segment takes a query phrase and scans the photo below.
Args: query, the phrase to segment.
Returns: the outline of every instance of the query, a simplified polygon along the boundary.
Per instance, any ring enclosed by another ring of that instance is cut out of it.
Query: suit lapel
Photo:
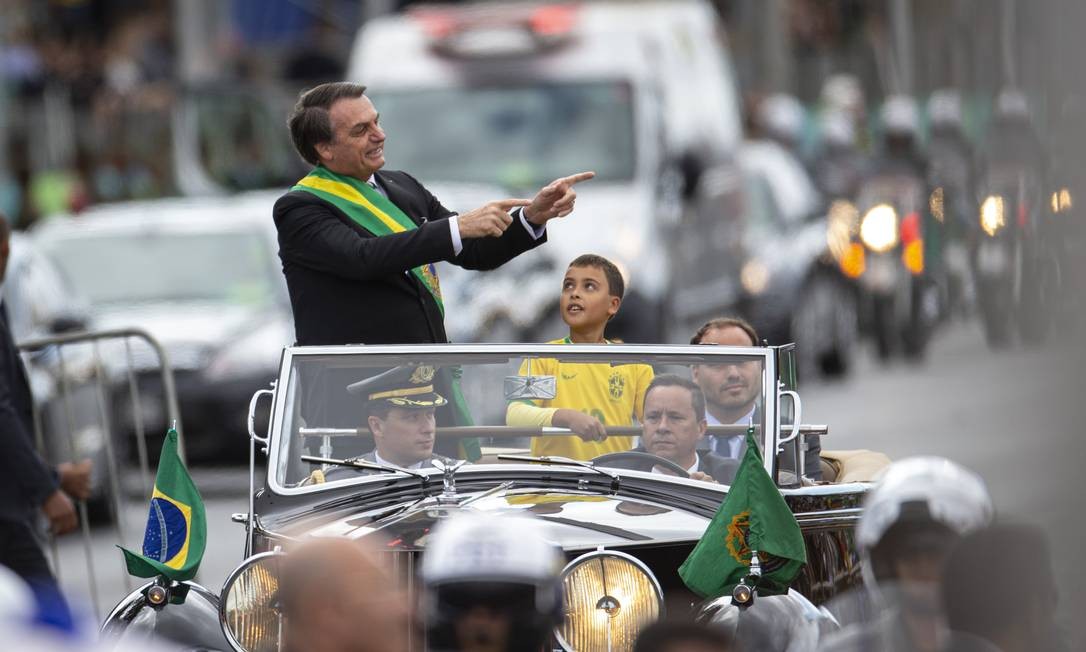
[[[417,213],[414,203],[414,196],[404,186],[393,179],[392,177],[381,172],[376,172],[375,176],[386,192],[388,199],[409,217],[413,221],[417,224],[421,225],[423,221]]]

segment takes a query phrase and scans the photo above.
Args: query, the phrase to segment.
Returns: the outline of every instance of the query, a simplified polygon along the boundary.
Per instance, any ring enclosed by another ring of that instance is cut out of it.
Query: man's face
[[[563,321],[572,328],[595,325],[604,323],[619,310],[620,298],[611,295],[604,271],[595,267],[569,267],[563,280],[560,298],[560,310]]]
[[[405,466],[429,459],[432,455],[435,438],[435,408],[415,409],[392,408],[384,420],[374,415],[368,418],[370,428],[373,433],[378,453],[384,459]]]
[[[698,441],[704,435],[707,426],[704,416],[695,414],[691,393],[687,388],[676,386],[660,386],[652,389],[645,398],[644,407],[644,421],[642,439],[647,452],[677,463],[684,467],[689,466]]]
[[[323,164],[334,172],[366,180],[385,164],[383,147],[386,137],[379,125],[379,115],[372,103],[366,96],[355,98],[343,98],[334,102],[328,111],[333,135],[330,141],[318,144],[316,148]]]
[[[698,365],[694,367],[692,373],[694,381],[700,386],[709,404],[726,409],[731,412],[748,411],[753,408],[759,393],[761,384],[761,363],[756,360],[746,362],[714,365]],[[712,344],[749,347],[754,345],[747,333],[738,327],[728,327],[709,331],[702,340],[702,344]]]

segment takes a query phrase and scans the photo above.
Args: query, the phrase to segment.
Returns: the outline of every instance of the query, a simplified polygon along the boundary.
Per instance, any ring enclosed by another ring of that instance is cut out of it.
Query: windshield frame
[[[779,389],[776,348],[696,345],[641,345],[619,344],[594,345],[530,344],[428,344],[424,345],[364,345],[284,347],[278,379],[275,384],[268,438],[264,484],[272,493],[285,496],[302,496],[349,487],[367,485],[400,476],[391,474],[365,475],[329,484],[289,487],[280,484],[276,478],[283,452],[283,430],[287,412],[288,389],[294,380],[295,357],[379,355],[461,356],[542,357],[578,357],[609,358],[663,355],[714,357],[744,356],[761,358],[763,366],[763,413],[768,432],[765,442],[771,442],[774,450],[778,449],[780,440]],[[524,464],[464,465],[457,473],[487,472],[502,468],[510,469]],[[777,455],[764,455],[764,465],[771,478],[776,478]],[[421,469],[413,472],[439,478],[442,473],[436,469]],[[623,475],[625,470],[608,468],[609,472]]]

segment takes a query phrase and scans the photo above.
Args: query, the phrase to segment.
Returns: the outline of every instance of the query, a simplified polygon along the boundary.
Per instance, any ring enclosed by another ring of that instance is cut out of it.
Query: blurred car
[[[800,161],[781,145],[770,141],[748,141],[738,150],[739,171],[720,168],[705,175],[699,206],[675,231],[671,243],[675,287],[670,308],[675,327],[687,339],[707,319],[735,313],[748,319],[771,344],[798,342],[799,369],[839,376],[848,370],[858,336],[855,288],[836,267],[832,253],[833,236],[825,203]]]
[[[255,192],[227,198],[171,199],[103,205],[74,216],[54,217],[40,224],[33,233],[36,242],[88,301],[96,329],[136,327],[145,330],[164,346],[174,372],[189,456],[199,456],[239,448],[245,428],[244,404],[249,395],[275,377],[278,348],[293,341],[293,326],[288,297],[278,262],[276,234],[269,214],[278,192]],[[159,436],[167,427],[157,359],[150,347],[132,345],[132,359],[138,371],[141,405],[131,406],[126,380],[117,378],[114,422],[125,432],[133,432],[138,408],[147,433]],[[118,375],[128,356],[122,344],[102,353]]]
[[[791,450],[800,466],[787,466],[788,453],[766,457],[765,464],[796,519],[806,547],[807,562],[790,587],[815,606],[862,581],[853,533],[872,474],[889,460],[869,451],[870,468],[862,472],[852,462],[826,468],[823,484],[802,483],[793,470],[803,468],[799,434],[818,427],[801,425],[801,402],[794,397],[789,348],[635,345],[580,346],[487,344],[458,345],[295,347],[286,349],[277,384],[267,392],[273,405],[272,428],[251,435],[268,453],[266,466],[258,464],[251,475],[245,558],[229,576],[218,595],[193,583],[159,587],[156,602],[150,603],[146,586],[131,593],[113,609],[102,628],[104,636],[145,642],[150,635],[171,636],[185,648],[269,651],[284,649],[278,636],[283,620],[276,603],[281,555],[295,543],[314,538],[377,539],[393,570],[411,586],[439,524],[464,512],[483,514],[492,519],[535,517],[543,523],[547,539],[561,546],[568,562],[562,573],[565,607],[550,650],[631,650],[639,629],[662,616],[686,618],[714,606],[687,589],[677,571],[705,530],[730,487],[690,478],[683,466],[648,453],[633,451],[603,455],[590,462],[503,454],[509,448],[485,448],[478,462],[406,469],[357,461],[369,432],[356,427],[363,399],[353,391],[386,376],[390,366],[432,379],[434,392],[445,369],[454,368],[466,387],[461,405],[477,418],[474,426],[444,426],[440,407],[436,439],[485,436],[504,443],[524,435],[525,427],[507,427],[504,415],[509,401],[550,397],[579,388],[551,376],[524,376],[524,361],[554,358],[567,364],[650,365],[658,371],[689,375],[691,365],[757,365],[754,401],[761,407],[755,425],[759,446],[765,450]],[[733,519],[728,543],[743,551],[745,527]],[[632,459],[648,466],[664,465],[668,474],[623,468]],[[570,436],[568,429],[536,427],[533,437]],[[714,433],[746,432],[747,423],[712,427]],[[607,426],[610,435],[640,433],[640,427]],[[184,605],[174,604],[163,590],[188,593]],[[322,377],[324,391],[310,391],[305,382]],[[341,422],[335,415],[355,417]]]
[[[613,259],[627,279],[626,306],[609,327],[608,335],[631,341],[661,341],[663,332],[663,311],[670,284],[667,254],[655,246],[677,224],[701,171],[730,157],[741,137],[736,87],[715,9],[703,0],[665,2],[521,3],[425,7],[368,21],[358,34],[347,77],[366,84],[388,137],[385,149],[388,166],[415,174],[450,210],[466,211],[498,198],[528,196],[553,179],[584,170],[595,170],[597,178],[579,187],[575,223],[549,229],[547,246],[482,275],[445,265],[439,269],[447,310],[446,327],[452,341],[546,339],[561,336],[562,326],[555,305],[565,266],[578,255],[591,252]]]

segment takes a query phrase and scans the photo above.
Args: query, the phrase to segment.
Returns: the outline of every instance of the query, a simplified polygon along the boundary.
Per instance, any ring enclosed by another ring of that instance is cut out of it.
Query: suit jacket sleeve
[[[56,475],[33,447],[33,433],[28,433],[16,409],[11,379],[19,371],[11,365],[22,364],[9,341],[9,347],[2,354],[0,361],[4,368],[0,369],[0,439],[2,446],[0,453],[0,474],[13,479],[20,490],[22,503],[37,507],[44,503],[45,499],[57,489],[58,483]],[[3,337],[10,336],[4,331]]]
[[[417,229],[400,233],[376,237],[362,235],[343,222],[330,207],[295,196],[291,192],[278,200],[274,211],[279,235],[280,253],[283,259],[306,267],[352,280],[368,281],[382,278],[430,263],[451,258],[454,253],[447,218],[423,222]]]
[[[463,248],[459,255],[448,257],[447,260],[465,269],[482,271],[494,269],[504,264],[518,255],[533,248],[546,241],[546,231],[538,238],[534,238],[520,223],[518,212],[514,211],[514,220],[500,238],[489,237],[481,238],[466,238],[462,240]],[[428,219],[447,218],[455,214],[442,205],[438,199],[413,177],[405,173],[403,174],[417,186],[417,191],[426,205],[426,215]]]

